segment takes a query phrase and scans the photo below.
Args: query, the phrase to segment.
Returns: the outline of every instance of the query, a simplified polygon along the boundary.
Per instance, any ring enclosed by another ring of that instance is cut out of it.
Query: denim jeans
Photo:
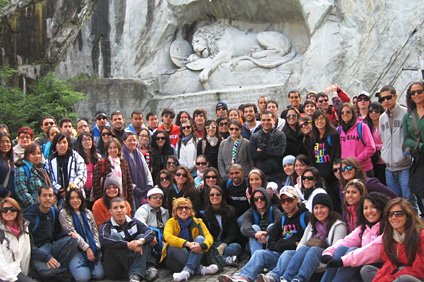
[[[264,249],[264,246],[262,242],[260,242],[255,238],[249,237],[249,242],[250,252],[252,256],[257,250],[261,250]],[[255,231],[256,232],[261,231],[261,228],[257,225],[256,224],[252,225],[252,227]],[[267,228],[267,232],[273,225],[273,223],[271,223]],[[243,236],[246,236],[242,230],[242,228],[241,227],[241,232]],[[267,238],[268,240],[268,237]]]
[[[230,243],[225,249],[222,257],[225,259],[225,258],[233,256],[238,256],[242,254],[242,250],[243,250],[240,244],[238,243]],[[214,243],[217,246],[221,245],[222,242],[219,241]]]
[[[287,250],[283,252],[279,258],[276,266],[273,270],[268,273],[273,276],[275,281],[279,281],[287,269],[288,266],[296,251],[294,250]]]
[[[60,264],[60,268],[51,268],[49,269],[46,262],[34,259],[31,260],[31,266],[40,276],[45,277],[53,277],[62,272],[66,271],[72,258],[77,251],[78,241],[70,236],[66,236],[53,243],[47,243],[39,248],[41,250],[50,253]]]
[[[418,207],[417,200],[414,194],[410,193],[409,182],[409,169],[406,169],[398,171],[390,171],[387,167],[385,173],[386,177],[387,187],[396,193],[400,197],[404,198],[410,202],[414,209],[414,210],[418,211]]]
[[[372,265],[364,265],[360,271],[363,282],[371,282],[374,278],[376,275],[379,268]],[[396,278],[393,282],[421,282],[421,280],[417,278],[410,275],[401,275]]]
[[[303,246],[298,249],[294,254],[288,265],[286,270],[283,275],[283,278],[289,281],[296,279],[300,281],[308,281],[315,271],[319,264],[322,252],[325,250],[319,247],[313,247]]]
[[[264,270],[264,268],[273,269],[276,265],[281,254],[281,253],[276,252],[268,250],[257,250],[252,256],[246,265],[241,270],[238,275],[253,281],[255,280],[258,274]]]
[[[93,266],[90,268],[87,263],[87,259],[86,259],[81,251],[76,252],[69,265],[69,269],[72,275],[77,282],[84,281],[89,281],[90,279],[101,280],[104,276],[104,272],[100,257],[95,261]]]
[[[187,248],[173,247],[168,247],[167,252],[167,262],[166,260],[167,268],[172,272],[180,272],[183,270],[188,271],[192,275],[196,273],[199,268],[201,260],[204,254],[202,253],[197,253],[187,250]],[[205,241],[204,237],[199,235],[195,238],[194,242],[201,243]]]
[[[354,267],[344,266],[346,267],[334,268],[327,268],[324,275],[321,280],[321,282],[330,281],[337,282],[335,281],[341,282],[352,281],[354,277],[358,275],[361,268],[362,267]],[[332,258],[339,259],[346,254],[358,248],[356,247],[351,247],[351,248],[344,246],[339,246],[336,250]]]

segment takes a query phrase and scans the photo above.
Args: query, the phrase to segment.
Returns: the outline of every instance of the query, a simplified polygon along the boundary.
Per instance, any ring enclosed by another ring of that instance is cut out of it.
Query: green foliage
[[[2,106],[2,111],[0,111],[0,122],[7,124],[12,133],[16,132],[22,126],[28,126],[37,131],[40,131],[39,122],[43,116],[52,115],[58,120],[63,117],[69,117],[76,120],[77,116],[72,107],[84,98],[84,94],[73,90],[73,88],[64,81],[56,78],[53,73],[49,73],[35,84],[30,87],[30,93],[25,94],[20,89],[5,87],[0,87],[0,103]]]
[[[18,72],[18,71],[14,69],[7,65],[0,67],[0,79],[5,79],[10,78],[13,74]]]
[[[0,8],[2,8],[10,4],[10,0],[0,0]]]

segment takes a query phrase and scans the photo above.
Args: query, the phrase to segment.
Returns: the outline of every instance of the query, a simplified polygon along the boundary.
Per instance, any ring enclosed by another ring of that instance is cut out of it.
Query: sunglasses
[[[358,98],[357,100],[358,102],[365,101],[369,101],[369,98]]]
[[[99,117],[95,120],[107,120],[107,117]]]
[[[209,175],[204,178],[206,179],[217,179],[217,176],[215,175]]]
[[[196,162],[195,164],[198,166],[203,165],[201,166],[205,166],[208,164],[205,162]]]
[[[229,131],[240,131],[240,129],[238,128],[231,128],[230,126]]]
[[[347,166],[345,166],[341,167],[341,172],[345,172],[347,169],[347,171],[351,171],[355,168],[353,166],[349,165]]]
[[[285,118],[296,118],[297,116],[297,114],[289,114],[285,116],[287,117]]]
[[[305,180],[311,181],[315,180],[315,177],[313,176],[302,176],[302,180],[304,181]]]
[[[285,202],[289,203],[293,203],[294,202],[294,198],[284,198],[286,199],[283,198],[279,200],[281,201],[280,202],[283,204],[287,203]]]
[[[159,179],[161,182],[163,181],[167,181],[170,180],[166,177],[162,178],[164,177],[160,177]]]
[[[226,110],[225,108],[221,107],[217,109],[217,111],[221,111]]]
[[[306,127],[312,122],[309,121],[307,121],[301,124],[300,125],[301,128]]]
[[[192,209],[191,207],[187,206],[179,206],[178,205],[177,210],[181,211],[184,210],[188,210],[188,211]]]
[[[380,113],[380,111],[376,109],[369,109],[369,113],[371,114],[372,113]]]
[[[334,170],[333,168],[333,173],[335,173],[340,172],[340,168],[335,168]]]
[[[223,195],[220,193],[211,193],[210,192],[209,197],[220,197]]]
[[[175,162],[167,162],[167,165],[176,165],[179,163]]]
[[[423,92],[423,90],[417,90],[415,91],[416,90],[412,91],[411,90],[410,95],[413,96],[416,94],[421,95]]]
[[[52,125],[50,126],[54,125],[54,122],[47,122],[43,123],[43,126],[45,126]]]
[[[162,140],[162,141],[166,140],[166,137],[156,137],[156,140]]]
[[[1,211],[2,213],[6,213],[10,211],[12,213],[19,211],[14,207],[4,207]]]
[[[182,130],[186,130],[191,129],[191,126],[184,126],[186,127],[181,127]]]
[[[166,117],[164,118],[169,118],[173,119],[175,116],[174,115],[166,114],[162,116]]]
[[[318,103],[325,103],[329,101],[328,99],[324,99],[322,100],[318,100]]]
[[[180,177],[182,177],[187,178],[187,174],[183,173],[175,173],[175,176]]]
[[[353,113],[350,111],[341,111],[341,115],[348,115]]]
[[[216,126],[206,126],[206,128],[205,126],[206,130],[211,130],[212,128],[212,130],[216,129]]]
[[[389,212],[388,215],[389,219],[390,218],[394,216],[397,217],[401,217],[405,215],[405,212],[403,211],[392,211],[394,212]]]
[[[254,202],[258,202],[260,200],[261,201],[265,201],[265,197],[263,196],[257,196],[259,197],[254,197],[253,201],[254,199]]]
[[[230,124],[227,122],[223,122],[218,124],[220,125],[218,126],[227,126]]]
[[[385,100],[389,100],[388,101],[392,99],[394,96],[395,95],[386,95],[388,96],[381,97],[377,100],[381,103],[385,101]]]
[[[153,196],[149,197],[155,200],[163,200],[163,196],[161,195],[151,195]]]
[[[101,134],[103,135],[101,136],[112,136],[112,133],[110,132],[106,132]]]

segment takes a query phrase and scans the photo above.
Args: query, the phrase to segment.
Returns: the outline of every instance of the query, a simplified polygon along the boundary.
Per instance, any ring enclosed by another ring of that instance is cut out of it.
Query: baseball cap
[[[290,186],[284,186],[280,191],[280,199],[282,195],[285,195],[291,198],[297,197],[298,199],[299,197],[299,196],[296,191],[294,187]]]

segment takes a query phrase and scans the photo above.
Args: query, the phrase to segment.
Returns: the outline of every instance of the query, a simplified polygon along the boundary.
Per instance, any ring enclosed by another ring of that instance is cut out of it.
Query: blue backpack
[[[271,206],[269,210],[269,215],[268,219],[270,223],[274,223],[273,214],[273,207]],[[254,224],[258,225],[259,223],[259,217],[258,213],[254,210],[252,209],[254,217]]]
[[[34,234],[37,230],[40,224],[40,219],[39,215],[35,215],[35,225],[32,231],[32,234]],[[54,207],[49,208],[51,209],[53,217],[53,221],[55,222],[56,218],[55,210]]]
[[[365,142],[363,138],[362,129],[362,123],[364,122],[360,122],[357,124],[357,128],[358,134],[364,146],[366,146]],[[341,134],[342,126],[340,126],[339,125],[338,130],[339,135]],[[331,138],[330,140],[330,147],[331,145]]]
[[[306,211],[304,211],[300,216],[300,220],[301,226],[303,229],[304,231],[306,227],[305,217]],[[282,218],[281,228],[284,229],[285,215],[283,215]]]

